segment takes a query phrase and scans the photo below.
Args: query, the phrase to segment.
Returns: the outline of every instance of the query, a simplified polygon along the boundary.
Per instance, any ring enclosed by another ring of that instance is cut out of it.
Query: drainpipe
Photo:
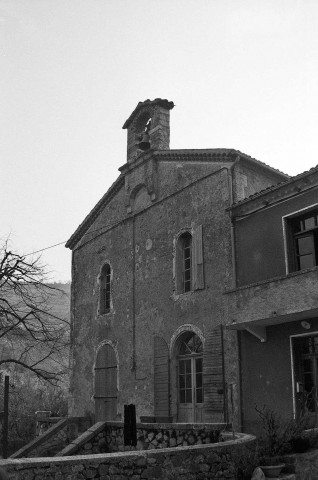
[[[135,380],[136,378],[136,329],[135,306],[135,217],[133,214],[132,219],[132,344],[133,342],[132,349],[132,364],[131,369],[135,374]]]
[[[235,229],[233,220],[232,216],[232,212],[230,212],[231,228],[231,242],[232,264],[232,284],[233,288],[236,288],[236,262],[235,239]],[[234,200],[233,189],[233,171],[234,167],[239,160],[241,158],[238,156],[235,161],[231,166],[232,167],[227,167],[228,176],[229,196],[229,206],[232,206]]]
[[[236,288],[237,284],[236,256],[235,241],[235,226],[232,214],[230,210],[230,217],[231,225],[230,229],[231,243],[232,269],[232,288]],[[233,164],[229,167],[227,167],[228,177],[229,199],[229,207],[231,207],[234,202],[233,183],[233,173],[235,165],[239,162],[241,156],[237,155]],[[240,339],[237,334],[238,360],[238,369],[237,376],[238,374],[239,392],[239,404],[241,404],[241,397],[242,399],[241,390],[241,366],[240,343]],[[223,372],[224,392],[227,387],[225,373],[225,361],[224,357],[223,336],[223,325],[222,328],[222,342],[223,364]],[[228,395],[224,396],[224,416],[225,421],[229,422],[228,401]],[[231,402],[233,402],[233,385],[231,385]],[[242,424],[242,408],[239,407],[241,424]],[[229,392],[226,390],[227,394]],[[233,423],[233,417],[232,420]]]
[[[131,371],[134,372],[134,376],[135,380],[145,380],[146,376],[137,377],[137,371],[136,348],[136,272],[135,268],[136,266],[135,261],[136,257],[135,244],[135,214],[132,217],[132,344],[133,342],[132,349],[132,362]]]
[[[222,361],[222,368],[223,376],[222,374],[223,390],[223,405],[224,423],[228,424],[228,417],[229,419],[228,412],[228,402],[227,398],[228,396],[227,394],[225,372],[225,368],[224,347],[224,333],[223,328],[224,330],[223,324],[221,324],[221,341]]]

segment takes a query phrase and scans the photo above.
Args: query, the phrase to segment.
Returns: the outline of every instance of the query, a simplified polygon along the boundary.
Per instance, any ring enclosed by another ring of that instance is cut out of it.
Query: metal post
[[[8,450],[8,425],[9,403],[9,376],[5,376],[4,395],[4,407],[3,428],[3,458],[5,459],[7,458]]]

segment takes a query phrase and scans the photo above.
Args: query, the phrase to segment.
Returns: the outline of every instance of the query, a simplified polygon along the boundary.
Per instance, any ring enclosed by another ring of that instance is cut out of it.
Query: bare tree
[[[47,274],[45,268],[41,263],[39,257],[30,258],[10,251],[7,240],[0,248],[0,343],[1,347],[0,360],[0,365],[16,365],[18,369],[27,369],[38,377],[53,383],[57,382],[66,369],[67,348],[69,340],[69,323],[67,319],[56,316],[52,307],[65,293],[47,282]]]

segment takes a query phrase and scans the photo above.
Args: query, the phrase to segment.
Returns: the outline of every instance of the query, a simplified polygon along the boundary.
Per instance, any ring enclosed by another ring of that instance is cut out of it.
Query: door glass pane
[[[192,403],[192,389],[187,389],[186,392],[186,403]]]
[[[313,360],[318,360],[314,357],[310,357],[312,358],[307,358],[303,359],[303,370],[304,398],[305,406],[309,412],[315,412],[315,385],[317,381],[314,377]]]
[[[180,403],[185,403],[185,391],[183,388],[181,391],[180,389],[179,395],[179,399]]]
[[[185,365],[185,371],[186,373],[190,373],[191,375],[191,360],[186,360],[184,361]]]
[[[196,370],[197,374],[198,372],[202,372],[203,363],[203,359],[201,358],[197,358],[196,361]]]
[[[304,236],[297,239],[298,251],[299,255],[302,255],[312,253],[313,249],[313,240],[312,235],[306,235],[308,236]]]
[[[186,379],[185,384],[186,388],[192,388],[192,378],[191,374],[187,374],[185,377],[185,381]]]
[[[315,265],[314,261],[314,257],[311,253],[310,255],[307,255],[299,257],[299,266],[301,270],[302,270],[316,266]]]
[[[312,216],[304,220],[305,228],[307,230],[311,228],[314,228],[315,226],[315,216]]]
[[[196,390],[196,402],[199,403],[203,403],[203,390],[201,388]]]

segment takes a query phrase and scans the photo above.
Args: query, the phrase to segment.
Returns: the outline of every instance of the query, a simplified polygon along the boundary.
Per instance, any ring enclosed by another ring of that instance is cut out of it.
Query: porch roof
[[[304,322],[303,328],[306,330],[307,324],[306,326],[305,321],[314,318],[318,317],[318,308],[309,309],[282,315],[277,315],[273,311],[273,316],[250,321],[233,322],[225,327],[231,330],[243,330],[247,331],[258,338],[262,342],[266,342],[267,338],[266,331],[266,327],[271,326],[287,323],[295,321],[299,321]]]

